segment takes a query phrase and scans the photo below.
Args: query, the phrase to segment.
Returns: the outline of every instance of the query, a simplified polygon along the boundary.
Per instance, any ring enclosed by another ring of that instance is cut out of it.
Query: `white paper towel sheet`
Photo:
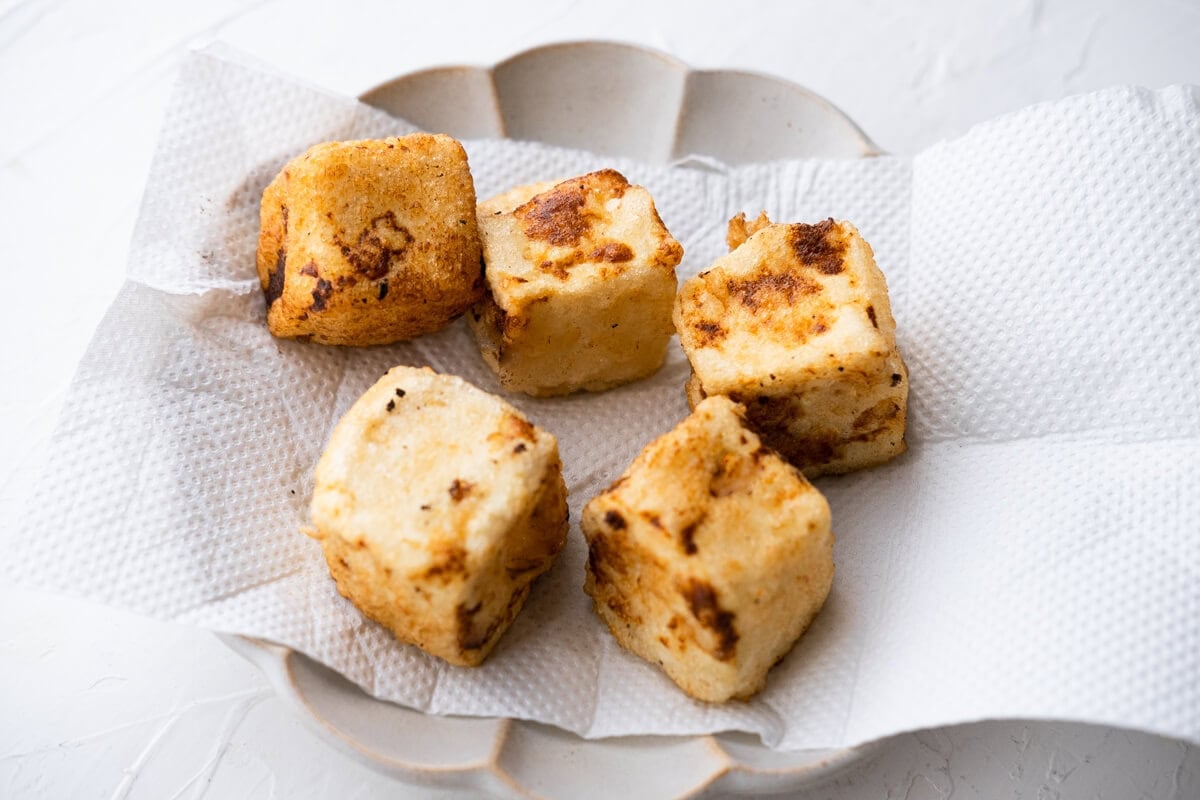
[[[693,702],[656,670],[615,646],[581,590],[586,549],[576,523],[556,567],[539,581],[523,613],[482,669],[452,668],[396,642],[337,595],[316,543],[303,536],[313,468],[336,419],[393,364],[427,364],[499,393],[462,323],[411,343],[374,349],[338,349],[271,338],[253,265],[260,191],[287,159],[319,141],[405,133],[410,127],[381,113],[250,67],[221,50],[190,56],[169,109],[130,254],[129,278],[82,361],[26,523],[4,535],[7,565],[14,578],[177,620],[281,642],[331,666],[377,696],[434,712],[527,717],[590,736],[746,730],[781,748],[843,746],[910,729],[990,717],[1068,718],[1131,726],[1200,741],[1200,96],[1195,89],[1116,89],[1017,112],[909,159],[789,162],[722,170],[668,169],[512,141],[467,143],[480,198],[525,182],[613,166],[651,190],[666,224],[686,249],[681,278],[704,268],[724,250],[724,223],[734,212],[766,209],[779,220],[849,219],[860,227],[888,278],[911,379],[909,454],[882,468],[817,482],[834,509],[837,575],[827,606],[757,699],[719,707]],[[651,440],[685,416],[686,361],[676,346],[656,377],[606,393],[551,400],[508,397],[560,440],[573,516]]]

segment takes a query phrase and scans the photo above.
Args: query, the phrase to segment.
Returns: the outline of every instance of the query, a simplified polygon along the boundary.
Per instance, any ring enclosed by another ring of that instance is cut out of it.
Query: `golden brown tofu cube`
[[[266,298],[268,327],[275,336],[308,339],[322,344],[373,345],[402,341],[439,329],[464,312],[483,295],[474,188],[464,149],[451,137],[420,133],[398,138],[323,143],[289,162],[263,193],[257,269]]]
[[[391,630],[395,636],[455,665],[473,666],[482,662],[519,613],[534,579],[550,567],[563,544],[567,529],[566,493],[555,437],[531,424],[517,409],[457,378],[422,369],[396,366],[362,396],[339,422],[317,467],[311,511],[314,530],[339,591],[369,617]]]
[[[595,610],[621,645],[662,669],[690,696],[711,702],[750,697],[764,687],[768,670],[790,650],[822,606],[830,588],[834,571],[829,508],[823,496],[794,468],[769,449],[745,426],[741,407],[721,396],[702,401],[690,416],[669,433],[648,445],[619,480],[585,506],[581,524],[590,548],[584,590],[593,598]]]
[[[706,396],[725,395],[746,406],[748,421],[765,442],[811,477],[828,473],[841,473],[882,463],[904,452],[908,373],[895,344],[895,326],[884,276],[876,266],[871,248],[851,223],[827,220],[818,224],[760,224],[750,237],[706,271],[684,282],[676,302],[674,320],[693,372],[686,389],[693,408]]]
[[[555,184],[539,184],[516,188],[480,205],[478,214],[489,294],[467,317],[484,357],[506,389],[538,396],[560,395],[579,390],[600,391],[651,375],[662,365],[673,329],[670,317],[676,286],[675,268],[682,256],[682,248],[662,224],[649,193],[612,170],[604,170]]]

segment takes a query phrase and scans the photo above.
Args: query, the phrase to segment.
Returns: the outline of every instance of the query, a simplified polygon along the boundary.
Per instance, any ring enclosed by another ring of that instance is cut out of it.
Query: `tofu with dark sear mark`
[[[726,398],[716,397],[702,401],[684,422],[646,447],[619,479],[585,506],[581,525],[589,546],[585,588],[597,613],[621,645],[664,670],[689,696],[711,702],[750,697],[764,687],[769,669],[787,654],[824,604],[834,572],[829,504],[794,467],[767,448],[746,425],[741,407]]]
[[[682,285],[674,310],[674,321],[693,372],[686,389],[693,408],[706,396],[724,395],[746,406],[748,423],[772,447],[811,477],[829,473],[842,473],[883,463],[904,452],[908,382],[907,370],[895,343],[895,325],[885,280],[869,246],[852,224],[830,220],[815,224],[770,224],[764,215],[752,224],[735,217],[728,237],[734,250]]]
[[[671,309],[677,285],[675,271],[683,250],[662,223],[648,190],[630,183],[615,170],[604,170],[565,181],[518,187],[481,204],[478,210],[488,294],[467,317],[483,356],[504,388],[537,396],[561,395],[581,390],[600,391],[654,374],[663,363],[672,332]]]
[[[337,424],[316,469],[310,535],[319,540],[339,592],[399,638],[455,665],[476,666],[486,658],[522,608],[534,579],[550,567],[564,543],[567,527],[566,491],[555,437],[529,422],[517,409],[453,376],[439,375],[426,368],[396,367],[366,392]]]
[[[267,324],[273,335],[336,345],[377,345],[406,340],[440,329],[459,316],[482,296],[483,284],[473,182],[463,147],[449,136],[419,133],[397,138],[326,143],[314,146],[285,166],[263,193],[256,269],[267,301]]]

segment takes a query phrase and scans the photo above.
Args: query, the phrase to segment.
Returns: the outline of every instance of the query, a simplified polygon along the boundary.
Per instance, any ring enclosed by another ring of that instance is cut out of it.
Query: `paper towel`
[[[691,701],[655,669],[616,647],[581,591],[585,547],[576,523],[562,555],[486,665],[474,670],[450,667],[392,639],[336,593],[316,543],[303,536],[313,468],[334,422],[371,383],[395,364],[427,364],[499,393],[462,323],[405,345],[355,350],[276,340],[268,334],[253,264],[260,190],[287,159],[318,141],[398,134],[412,128],[377,111],[252,68],[225,52],[191,55],[170,105],[130,253],[128,281],[97,331],[73,383],[42,481],[24,524],[6,534],[7,569],[15,578],[171,619],[274,640],[309,654],[380,697],[438,713],[510,716],[538,720],[588,736],[745,730],[780,748],[837,747],[913,728],[991,717],[1069,718],[1136,727],[1200,741],[1200,307],[1200,112],[1195,89],[1114,89],[1014,113],[910,159],[807,160],[706,171],[652,166],[525,143],[488,141],[466,143],[480,197],[523,183],[613,166],[651,190],[666,224],[686,248],[680,278],[704,268],[724,250],[724,223],[734,212],[766,210],[780,220],[849,219],[860,227],[888,278],[911,379],[909,454],[882,468],[817,482],[833,507],[838,575],[824,611],[754,701],[716,706]],[[548,400],[507,398],[559,438],[574,521],[586,501],[621,472],[642,446],[685,416],[686,361],[676,346],[655,378],[604,393]]]

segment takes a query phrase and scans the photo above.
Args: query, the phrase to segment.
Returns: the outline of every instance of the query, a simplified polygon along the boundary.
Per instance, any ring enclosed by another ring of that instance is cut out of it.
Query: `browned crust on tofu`
[[[626,243],[606,238],[605,230],[611,220],[604,203],[623,197],[631,185],[622,174],[612,169],[604,169],[559,183],[519,205],[511,212],[530,243],[556,248],[552,253],[543,247],[539,256],[529,247],[526,253],[540,270],[565,282],[570,279],[572,267],[585,263],[613,265],[612,275],[620,274],[622,265],[633,260],[636,254]],[[646,259],[650,264],[672,270],[682,258],[682,246],[668,235]],[[655,209],[654,221],[665,230]]]
[[[846,251],[846,243],[844,235],[840,227],[831,217],[814,225],[799,223],[789,225],[790,244],[801,263],[826,275],[836,275],[843,271],[843,261]]]
[[[731,221],[731,243],[740,239],[737,249],[680,287],[674,321],[694,372],[686,389],[693,408],[707,395],[724,394],[745,405],[748,422],[768,444],[811,477],[829,473],[841,473],[886,462],[905,451],[907,372],[897,348],[886,283],[869,247],[852,225],[828,219],[814,224],[770,224],[764,215],[752,225],[742,217]],[[750,227],[756,228],[746,239],[740,238]]]
[[[373,345],[405,340],[443,327],[480,299],[484,290],[473,185],[465,153],[458,142],[444,135],[414,134],[400,138],[320,143],[288,163],[264,191],[260,214],[260,234],[256,263],[267,306],[267,324],[274,336],[301,338],[324,344]]]
[[[458,667],[481,665],[516,618],[527,599],[533,579],[549,568],[563,545],[567,524],[566,490],[560,471],[549,469],[530,510],[519,523],[511,538],[518,543],[498,565],[490,566],[471,558],[466,549],[451,544],[436,551],[429,566],[418,575],[397,574],[387,566],[387,559],[365,542],[349,543],[339,537],[317,531],[327,565],[339,591],[369,618],[389,629],[399,640],[419,647]],[[450,623],[429,613],[428,587],[451,587],[473,581],[479,585],[513,586],[512,594],[480,592],[455,605]]]
[[[669,317],[677,286],[674,269],[682,257],[682,247],[663,225],[647,189],[629,183],[618,171],[605,169],[563,181],[517,187],[480,204],[478,215],[486,263],[487,291],[467,317],[485,362],[493,369],[506,389],[536,396],[556,396],[581,390],[601,391],[648,376],[662,365],[673,329]]]
[[[800,473],[763,445],[741,418],[741,408],[722,396],[706,401],[676,428],[648,445],[619,479],[585,506],[581,526],[589,547],[585,583],[595,611],[623,647],[663,669],[689,696],[711,702],[750,697],[764,687],[768,670],[790,649],[823,604],[833,577],[832,546],[828,504]]]
[[[739,636],[734,626],[736,615],[732,612],[721,607],[716,590],[707,582],[694,578],[687,578],[680,582],[679,590],[684,598],[693,617],[704,627],[716,634],[718,642],[713,655],[719,660],[728,661],[732,659]]]
[[[514,549],[494,571],[510,583],[519,580],[510,596],[478,598],[456,604],[451,625],[429,615],[424,586],[447,586],[469,582],[484,565],[475,565],[462,547],[450,546],[438,551],[431,566],[417,576],[395,574],[386,565],[386,559],[373,552],[367,543],[350,544],[338,537],[318,533],[328,567],[340,593],[358,607],[369,618],[389,629],[398,639],[417,646],[456,666],[477,666],[483,662],[518,615],[529,594],[533,579],[550,567],[566,538],[562,536],[546,550],[544,532],[565,531],[567,524],[566,490],[560,475],[551,475],[549,469],[537,499],[519,525],[514,539],[538,545],[538,553],[529,547]]]
[[[555,438],[532,425],[515,409],[454,377],[398,366],[367,391],[338,424],[316,470],[310,535],[319,540],[337,590],[368,617],[389,629],[396,637],[454,665],[471,666],[481,663],[516,617],[529,594],[531,582],[550,567],[564,544],[568,526],[566,490]],[[443,451],[430,445],[449,441]],[[463,425],[463,430],[446,430],[447,425]]]
[[[770,219],[764,209],[754,221],[748,222],[745,213],[741,212],[729,220],[726,241],[730,252],[738,247],[759,230],[771,224]]]
[[[557,185],[552,189],[534,197],[514,210],[513,214],[520,222],[525,235],[530,239],[545,241],[554,245],[578,245],[583,238],[590,233],[600,217],[588,202],[590,192],[603,191],[607,197],[620,198],[629,185],[627,179],[614,169],[604,169]]]
[[[755,312],[775,307],[792,305],[798,296],[818,294],[822,288],[819,283],[802,275],[787,273],[775,273],[766,269],[748,278],[730,279],[726,284],[727,293]]]

